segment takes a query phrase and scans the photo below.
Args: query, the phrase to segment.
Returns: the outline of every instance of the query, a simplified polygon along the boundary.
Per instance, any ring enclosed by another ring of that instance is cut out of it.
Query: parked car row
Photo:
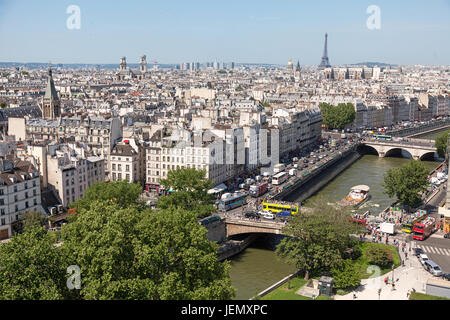
[[[433,276],[442,277],[445,279],[450,281],[450,274],[444,274],[441,269],[439,265],[438,265],[433,261],[429,259],[427,255],[422,252],[424,251],[419,248],[415,248],[415,253],[423,267],[426,268],[424,269],[433,275]]]

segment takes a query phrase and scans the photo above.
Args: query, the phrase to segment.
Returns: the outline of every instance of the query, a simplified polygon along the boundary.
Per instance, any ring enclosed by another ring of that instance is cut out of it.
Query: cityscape
[[[174,312],[178,315],[221,316],[247,314],[236,304],[239,300],[250,314],[265,316],[272,300],[450,300],[450,195],[448,177],[450,118],[450,72],[448,43],[428,49],[439,54],[421,56],[421,42],[370,47],[370,36],[392,26],[382,4],[361,4],[361,31],[347,31],[322,18],[320,31],[310,20],[312,30],[301,50],[269,49],[271,33],[252,61],[253,39],[268,26],[283,25],[278,6],[272,13],[259,9],[247,20],[248,48],[238,34],[227,50],[211,37],[208,53],[181,30],[179,36],[187,39],[156,42],[162,36],[137,44],[133,35],[123,40],[119,25],[134,33],[140,30],[121,3],[115,10],[124,10],[124,20],[107,32],[91,22],[99,12],[85,2],[60,4],[63,31],[48,32],[48,40],[62,41],[53,55],[42,41],[45,57],[8,36],[12,19],[25,8],[5,0],[0,35],[10,47],[0,54],[0,300],[133,300],[236,301],[222,310],[182,302]],[[219,32],[223,12],[194,22],[185,28],[205,28],[205,38],[213,31],[225,42],[230,39]],[[97,29],[99,44],[112,37],[124,43],[120,48],[104,43],[104,50],[94,45],[90,36],[74,38]],[[343,38],[361,33],[364,39],[356,48],[347,47]],[[425,31],[444,38],[450,29],[448,22]],[[158,4],[154,15],[164,17],[170,13],[169,5]],[[69,41],[75,41],[86,50],[69,52]],[[190,10],[178,3],[194,20],[203,9]],[[229,33],[242,26],[233,15]],[[30,9],[43,10],[50,6],[45,0],[41,6],[32,3]],[[450,11],[446,1],[437,16]],[[172,48],[175,41],[179,41],[178,57]],[[169,34],[176,29],[157,31]]]

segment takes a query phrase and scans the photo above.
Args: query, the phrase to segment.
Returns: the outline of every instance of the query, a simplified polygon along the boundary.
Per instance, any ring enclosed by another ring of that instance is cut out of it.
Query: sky
[[[146,54],[148,62],[171,63],[217,61],[221,62],[286,64],[291,57],[295,64],[299,60],[301,65],[319,65],[323,51],[324,33],[328,32],[328,53],[331,66],[364,62],[378,62],[407,65],[417,64],[428,65],[450,65],[450,0],[369,0],[317,0],[313,1],[259,0],[146,0],[109,1],[103,0],[0,0],[0,62],[30,62],[118,64],[121,56],[127,56],[127,63],[138,63],[140,55]],[[367,8],[374,4],[380,8],[379,29],[368,29],[367,22],[374,12],[367,13]],[[66,22],[76,22],[66,10],[71,4],[80,8],[80,29],[69,29]]]

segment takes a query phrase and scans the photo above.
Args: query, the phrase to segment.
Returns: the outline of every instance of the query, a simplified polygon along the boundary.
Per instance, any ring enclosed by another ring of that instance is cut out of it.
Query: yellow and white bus
[[[282,212],[283,211],[287,211],[291,213],[291,215],[296,215],[299,211],[299,205],[293,203],[281,201],[274,201],[264,200],[262,204],[263,206],[263,210],[266,211],[270,211],[276,213]]]

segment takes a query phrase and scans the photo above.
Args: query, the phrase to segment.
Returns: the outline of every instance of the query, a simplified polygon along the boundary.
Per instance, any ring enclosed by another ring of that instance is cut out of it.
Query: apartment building
[[[41,194],[39,172],[31,163],[17,159],[12,160],[0,159],[0,240],[10,238],[13,234],[14,227],[17,222],[21,220],[23,214],[30,211],[42,212],[41,201]]]

